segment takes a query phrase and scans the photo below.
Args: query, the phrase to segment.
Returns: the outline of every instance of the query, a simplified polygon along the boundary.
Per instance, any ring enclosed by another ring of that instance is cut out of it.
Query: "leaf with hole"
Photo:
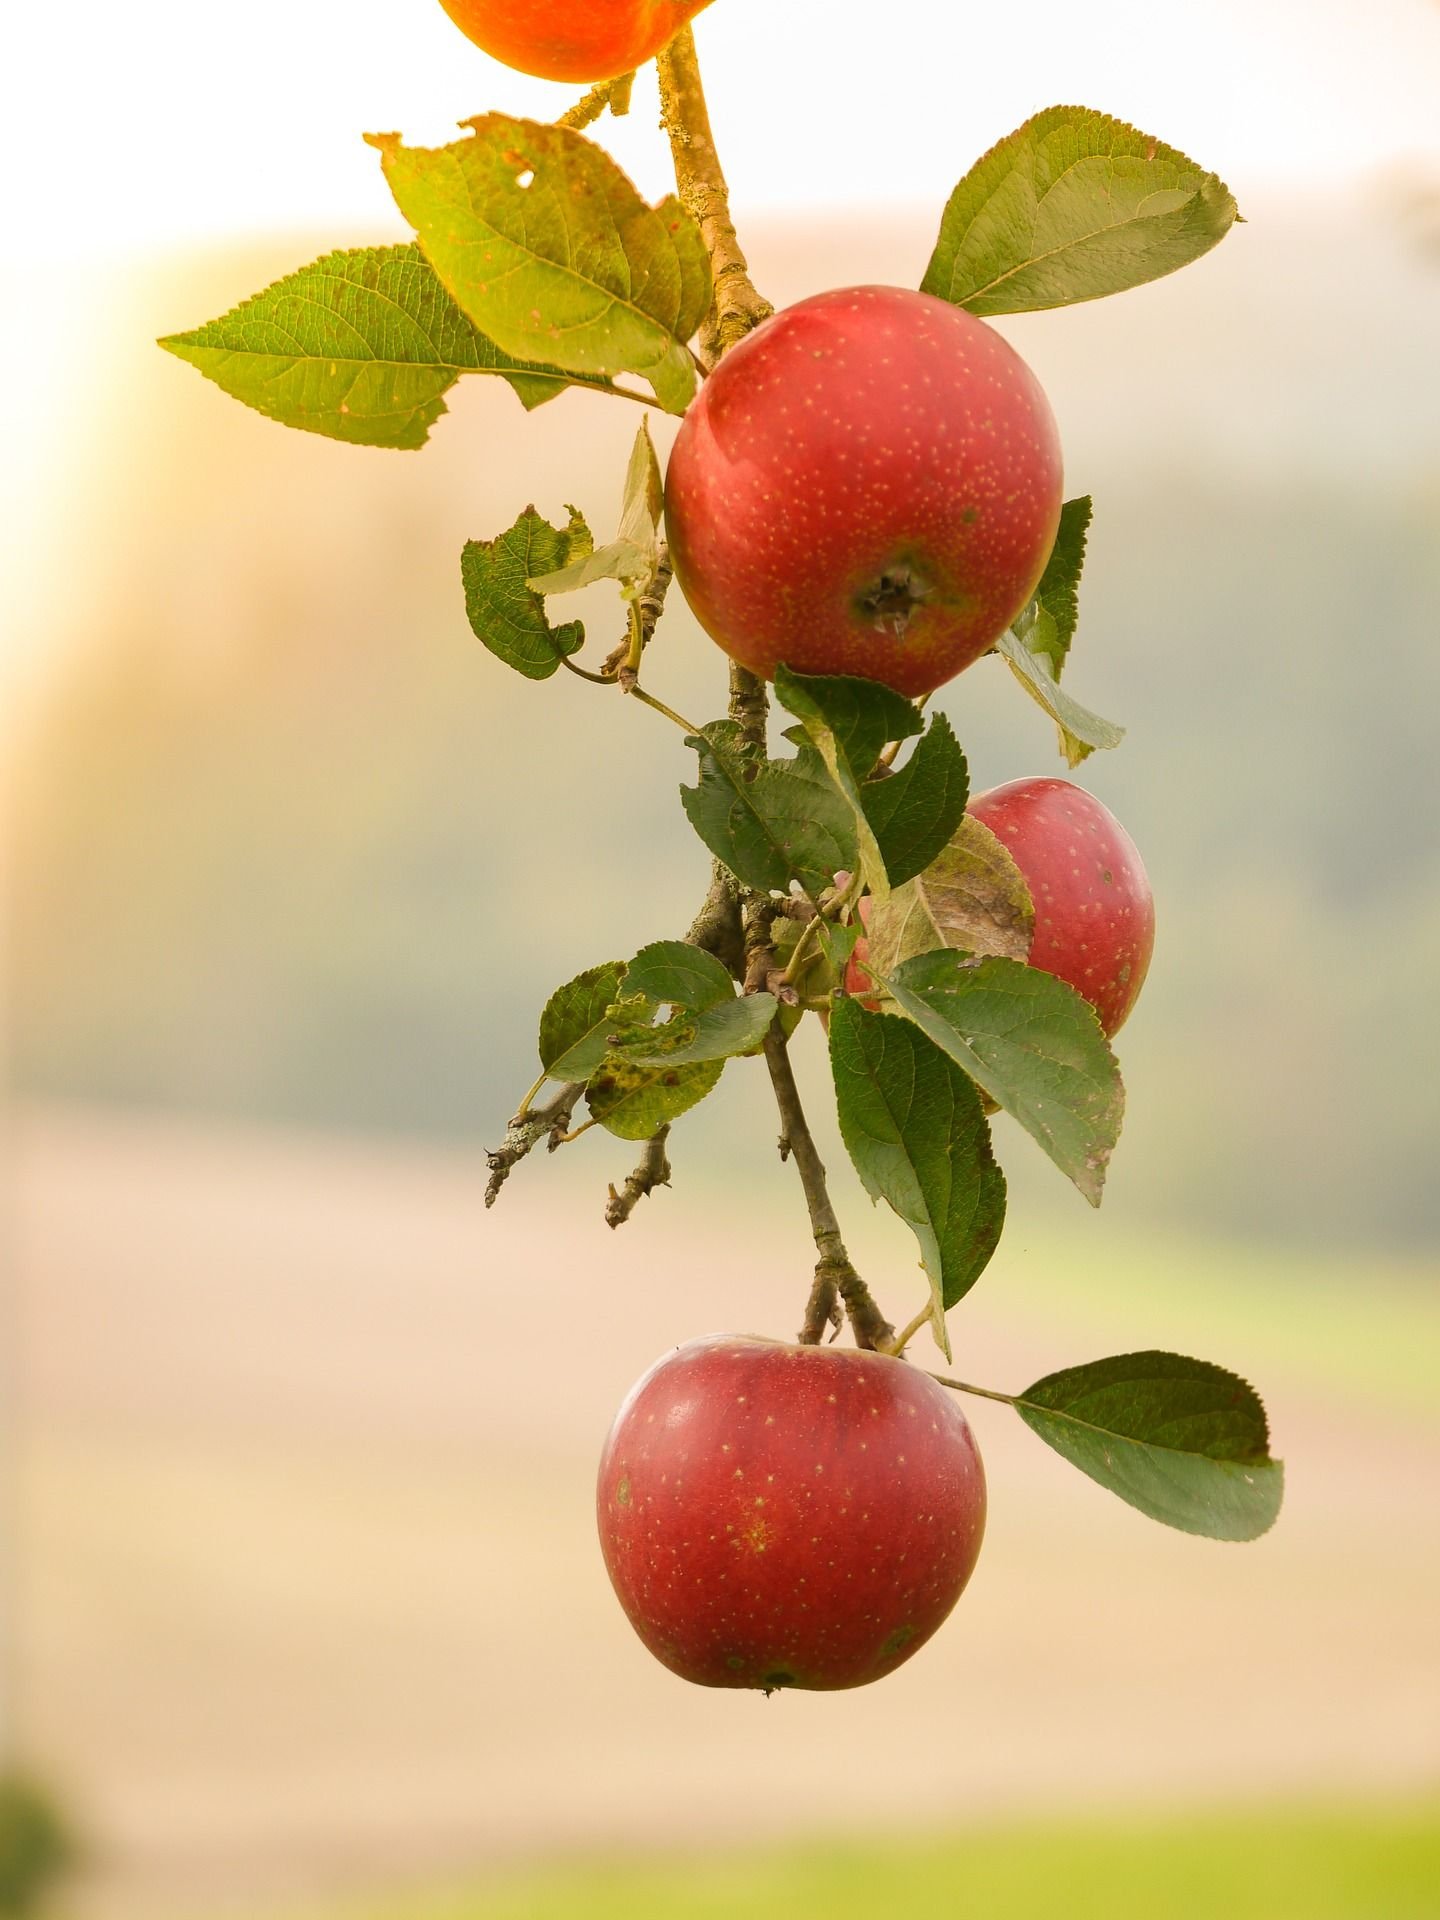
[[[506,352],[597,378],[633,373],[648,381],[665,410],[682,414],[695,391],[695,365],[688,345],[710,304],[709,259],[698,228],[673,195],[651,208],[605,151],[573,129],[491,113],[466,122],[470,137],[439,149],[407,148],[398,135],[367,136],[379,150],[390,189],[446,289],[475,325]]]

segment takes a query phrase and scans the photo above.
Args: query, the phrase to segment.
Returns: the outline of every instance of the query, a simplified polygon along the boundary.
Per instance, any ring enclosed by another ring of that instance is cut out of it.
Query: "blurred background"
[[[1001,324],[1047,386],[1066,440],[1068,489],[1097,501],[1069,684],[1130,736],[1081,772],[1141,845],[1161,913],[1154,972],[1120,1047],[1131,1105],[1105,1208],[1094,1217],[1015,1132],[996,1128],[1013,1195],[1004,1250],[953,1324],[959,1366],[1002,1387],[1105,1352],[1155,1345],[1202,1353],[1258,1380],[1291,1478],[1280,1529],[1244,1552],[1147,1526],[990,1407],[973,1416],[991,1476],[991,1534],[972,1588],[941,1637],[881,1688],[760,1700],[688,1689],[645,1657],[611,1598],[592,1534],[593,1463],[629,1381],[667,1345],[721,1325],[785,1334],[799,1322],[812,1256],[758,1075],[741,1062],[670,1141],[676,1181],[612,1236],[600,1208],[634,1155],[601,1133],[522,1167],[488,1216],[483,1154],[533,1075],[535,1015],[552,983],[688,924],[706,873],[675,797],[691,770],[678,734],[573,679],[522,683],[472,640],[459,593],[460,544],[574,500],[602,535],[613,522],[634,413],[573,393],[528,419],[500,383],[462,382],[422,454],[350,449],[266,423],[153,348],[330,247],[403,237],[362,129],[442,142],[461,116],[492,106],[552,118],[570,95],[492,66],[429,0],[252,0],[241,21],[165,0],[124,11],[83,3],[10,30],[13,195],[0,338],[8,359],[3,642],[5,1032],[0,1608],[0,1756],[56,1793],[82,1862],[56,1910],[101,1920],[412,1920],[746,1914],[1231,1914],[1273,1920],[1440,1914],[1440,1408],[1437,713],[1440,582],[1440,10],[1423,0],[1176,0],[1162,20],[1133,0],[1034,0],[972,21],[947,4],[811,9],[717,0],[696,31],[754,277],[777,303],[845,281],[919,282],[947,192],[977,154],[1043,104],[1075,98],[1130,119],[1223,173],[1248,222],[1184,274],[1109,302]],[[1049,725],[995,661],[942,691],[979,785],[1061,767]],[[799,1061],[853,1248],[894,1318],[921,1301],[909,1237],[847,1175],[811,1035]],[[673,601],[649,668],[657,692],[703,718],[723,704],[721,658]],[[599,134],[653,197],[667,184],[651,79]],[[0,1885],[35,1822],[0,1805]],[[619,631],[601,590],[583,608],[597,654]]]

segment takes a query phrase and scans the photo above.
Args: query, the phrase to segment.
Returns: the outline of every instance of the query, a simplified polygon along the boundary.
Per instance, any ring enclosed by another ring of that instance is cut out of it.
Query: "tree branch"
[[[485,1194],[486,1208],[493,1206],[512,1169],[545,1137],[549,1136],[549,1150],[553,1152],[563,1141],[569,1129],[574,1109],[584,1090],[584,1083],[570,1082],[562,1085],[552,1100],[543,1106],[524,1110],[510,1121],[505,1139],[500,1148],[485,1152],[490,1175]]]
[[[669,1186],[672,1171],[665,1149],[670,1127],[667,1121],[646,1143],[640,1160],[619,1191],[611,1184],[604,1217],[610,1228],[615,1229],[628,1220],[640,1200],[650,1194],[656,1186]]]
[[[802,1183],[819,1260],[801,1338],[803,1344],[815,1344],[832,1313],[835,1293],[840,1294],[850,1318],[857,1345],[873,1351],[894,1337],[894,1328],[887,1322],[847,1253],[828,1191],[825,1170],[807,1125],[784,1035],[773,1025],[765,1039],[764,1050],[782,1122],[782,1154],[793,1158]]]
[[[775,310],[756,290],[731,217],[728,190],[714,141],[691,29],[687,24],[657,58],[663,123],[670,140],[680,200],[697,223],[711,260],[714,289],[713,307],[701,335],[702,359],[710,366],[730,347]]]
[[[600,117],[607,108],[617,117],[623,116],[629,112],[634,76],[633,70],[595,85],[576,103],[559,116],[555,124],[582,131]]]

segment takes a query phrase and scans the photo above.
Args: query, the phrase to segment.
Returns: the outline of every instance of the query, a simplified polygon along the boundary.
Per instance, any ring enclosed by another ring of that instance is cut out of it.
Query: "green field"
[[[1010,1824],[949,1839],[860,1848],[848,1844],[731,1859],[706,1857],[646,1866],[594,1864],[518,1879],[474,1894],[358,1910],[346,1920],[713,1920],[742,1915],[748,1920],[948,1920],[960,1914],[1004,1920],[1202,1920],[1424,1920],[1440,1914],[1440,1802],[1398,1809],[1278,1811],[1139,1823]]]

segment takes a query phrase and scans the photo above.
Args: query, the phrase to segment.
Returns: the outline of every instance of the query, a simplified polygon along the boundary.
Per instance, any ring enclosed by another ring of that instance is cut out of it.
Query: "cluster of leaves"
[[[869,681],[797,676],[780,669],[774,693],[791,720],[779,758],[731,718],[690,733],[698,770],[679,797],[695,833],[749,897],[789,907],[786,987],[829,1012],[831,1063],[842,1135],[865,1187],[913,1228],[931,1292],[930,1324],[948,1358],[945,1316],[983,1272],[1001,1234],[1007,1194],[991,1141],[991,1115],[1007,1112],[1090,1202],[1098,1205],[1124,1108],[1120,1071],[1092,1008],[1066,984],[1026,964],[1034,915],[1024,880],[995,836],[967,816],[968,766],[948,721]],[[702,369],[690,345],[712,301],[711,265],[697,223],[674,197],[651,207],[599,145],[575,129],[489,113],[463,124],[465,138],[435,150],[373,135],[391,193],[417,236],[413,244],[328,254],[206,326],[163,342],[236,397],[281,422],[356,444],[419,448],[462,374],[497,376],[529,410],[576,386],[682,415]],[[1089,109],[1057,107],[1037,115],[986,153],[950,195],[922,288],[981,317],[1080,303],[1143,284],[1200,257],[1238,217],[1217,176],[1133,128]],[[1273,1520],[1280,1489],[1258,1400],[1234,1375],[1172,1355],[1134,1355],[1051,1377],[1012,1401],[1041,1438],[1135,1505],[1168,1523],[1225,1538],[1249,1538]],[[672,940],[588,969],[550,996],[540,1023],[543,1076],[582,1089],[591,1120],[624,1140],[650,1140],[712,1091],[729,1059],[760,1051],[778,1017],[787,1030],[799,1013],[769,992],[742,992],[720,959]],[[557,526],[530,506],[498,537],[470,541],[461,560],[466,608],[475,635],[503,662],[536,682],[571,663],[586,639],[578,619],[551,620],[546,601],[602,579],[617,582],[626,605],[631,683],[648,633],[642,610],[663,589],[662,478],[645,429],[632,454],[616,538],[600,547],[576,508]],[[1123,734],[1060,685],[1074,635],[1091,502],[1069,501],[1037,595],[994,649],[1053,720],[1070,766]],[[862,888],[870,897],[869,962],[878,1011],[838,990],[858,931],[849,916]]]

